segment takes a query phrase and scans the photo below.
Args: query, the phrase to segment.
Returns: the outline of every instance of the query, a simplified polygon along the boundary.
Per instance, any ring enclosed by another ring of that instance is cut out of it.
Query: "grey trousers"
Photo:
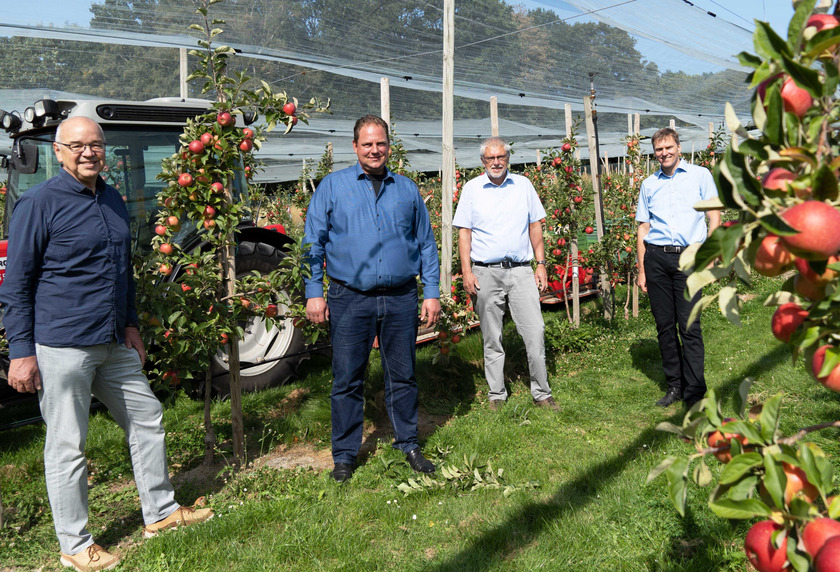
[[[63,348],[35,345],[42,383],[39,393],[40,408],[46,425],[46,440],[44,454],[47,490],[61,551],[68,555],[76,554],[95,542],[87,528],[88,517],[88,491],[86,459],[84,454],[92,393],[105,404],[115,420],[125,430],[145,524],[151,524],[168,516],[179,508],[168,475],[161,404],[151,390],[142,370],[138,353],[117,342],[87,347]]]
[[[508,269],[476,266],[472,269],[479,282],[475,306],[480,319],[484,345],[485,374],[489,387],[489,400],[506,400],[508,395],[504,382],[504,370],[505,354],[502,342],[502,329],[506,303],[509,307],[518,332],[524,341],[529,367],[531,393],[534,400],[541,401],[552,396],[548,383],[545,359],[544,326],[534,274],[530,266],[522,266]]]

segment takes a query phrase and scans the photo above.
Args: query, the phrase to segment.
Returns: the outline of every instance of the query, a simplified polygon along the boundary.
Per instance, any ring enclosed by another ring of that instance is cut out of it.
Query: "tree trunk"
[[[205,448],[204,464],[208,466],[212,465],[214,454],[214,450],[216,443],[216,437],[211,418],[212,392],[212,367],[207,367],[205,375],[204,414],[205,436],[204,440]]]

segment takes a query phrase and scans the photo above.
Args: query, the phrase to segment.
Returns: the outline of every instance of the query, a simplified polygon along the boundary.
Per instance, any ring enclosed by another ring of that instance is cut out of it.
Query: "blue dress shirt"
[[[498,186],[492,183],[486,173],[467,182],[463,189],[452,223],[454,227],[471,229],[471,259],[483,263],[495,263],[505,260],[517,262],[528,262],[534,257],[530,238],[529,225],[546,217],[546,213],[532,184],[526,177],[508,172],[504,180]]]
[[[706,214],[693,208],[697,202],[718,197],[718,192],[709,169],[691,164],[681,159],[672,176],[665,175],[661,169],[645,179],[642,183],[635,218],[639,223],[650,223],[650,230],[644,241],[656,245],[675,245],[684,246],[705,241],[707,236]]]
[[[316,190],[307,209],[304,242],[311,245],[308,257],[312,275],[305,283],[305,298],[323,297],[324,258],[328,275],[354,289],[362,291],[398,287],[420,275],[424,298],[439,298],[439,262],[437,248],[426,207],[415,183],[403,176],[388,171],[376,196],[370,179],[358,163],[325,177]]]
[[[128,213],[121,195],[98,177],[95,194],[62,168],[59,175],[26,191],[16,203],[11,217],[6,275],[0,289],[0,301],[5,307],[4,323],[12,359],[35,355],[35,343],[56,347],[81,347],[123,341],[126,324],[137,321],[130,243],[131,237]]]

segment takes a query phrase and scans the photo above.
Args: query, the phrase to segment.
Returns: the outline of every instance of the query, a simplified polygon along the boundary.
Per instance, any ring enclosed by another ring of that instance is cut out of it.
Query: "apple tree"
[[[727,125],[735,135],[713,169],[720,200],[698,208],[728,208],[740,213],[738,222],[718,228],[705,243],[682,254],[681,264],[693,272],[688,280],[689,295],[719,280],[726,284],[717,292],[703,297],[694,310],[694,316],[715,302],[731,322],[738,323],[740,310],[736,289],[738,282],[750,283],[752,270],[768,276],[789,275],[780,289],[765,302],[778,307],[770,325],[775,336],[791,348],[794,360],[804,357],[805,367],[827,390],[840,391],[840,216],[837,172],[840,167],[840,138],[836,126],[840,115],[838,57],[840,46],[840,24],[835,16],[815,7],[816,0],[800,0],[784,39],[765,23],[757,22],[754,44],[757,55],[742,53],[739,60],[753,70],[748,78],[755,91],[751,117],[762,135],[752,136],[727,105]],[[724,419],[714,389],[688,412],[681,426],[664,423],[659,428],[679,435],[696,446],[693,455],[667,457],[649,476],[667,475],[670,497],[680,513],[684,512],[689,480],[703,487],[714,483],[706,458],[712,453],[725,465],[711,493],[708,507],[721,517],[733,519],[763,519],[752,526],[744,541],[747,557],[759,572],[786,570],[835,570],[840,557],[840,498],[834,492],[834,464],[816,444],[803,441],[811,431],[840,426],[839,420],[804,428],[791,436],[780,435],[781,393],[746,411],[750,380],[745,380],[734,400],[738,418]]]
[[[238,387],[239,378],[238,341],[244,336],[243,325],[256,316],[269,327],[284,327],[305,315],[301,300],[291,297],[300,290],[303,247],[298,243],[282,256],[275,256],[273,266],[236,274],[235,255],[237,226],[246,218],[248,206],[234,195],[236,181],[249,181],[258,166],[252,154],[265,139],[265,133],[282,124],[288,133],[299,120],[306,121],[308,111],[326,110],[314,100],[302,106],[284,92],[275,92],[264,81],[256,91],[249,88],[252,80],[243,74],[232,77],[226,75],[226,63],[235,50],[227,46],[213,46],[213,41],[222,31],[218,26],[225,23],[208,16],[208,7],[221,0],[204,0],[197,10],[203,24],[190,26],[204,35],[191,55],[201,58],[200,68],[189,77],[204,80],[203,93],[213,92],[217,99],[208,112],[186,123],[181,139],[181,147],[173,156],[164,160],[159,178],[168,183],[158,197],[160,207],[152,243],[154,252],[143,261],[138,277],[138,298],[144,334],[152,340],[151,371],[164,385],[179,386],[203,369],[209,405],[211,358],[223,348],[229,357],[230,391],[234,422],[234,455],[241,461],[244,455]],[[265,124],[241,129],[235,125],[237,114],[263,118]],[[185,243],[179,240],[187,228],[198,230],[199,242]]]

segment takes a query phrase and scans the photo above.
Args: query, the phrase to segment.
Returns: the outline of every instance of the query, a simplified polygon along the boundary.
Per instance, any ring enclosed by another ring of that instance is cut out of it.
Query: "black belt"
[[[330,277],[329,280],[353,292],[360,294],[377,294],[397,292],[408,291],[415,283],[413,279],[406,282],[398,286],[392,287],[387,287],[373,288],[369,290],[359,290],[348,285],[343,281]]]
[[[686,246],[676,245],[658,245],[645,242],[645,248],[651,248],[661,250],[667,253],[680,253],[687,248]]]
[[[494,263],[483,263],[485,262],[472,261],[473,265],[481,267],[498,268],[502,268],[507,269],[529,265],[530,265],[530,261],[524,262],[518,262],[505,260],[500,262]]]

